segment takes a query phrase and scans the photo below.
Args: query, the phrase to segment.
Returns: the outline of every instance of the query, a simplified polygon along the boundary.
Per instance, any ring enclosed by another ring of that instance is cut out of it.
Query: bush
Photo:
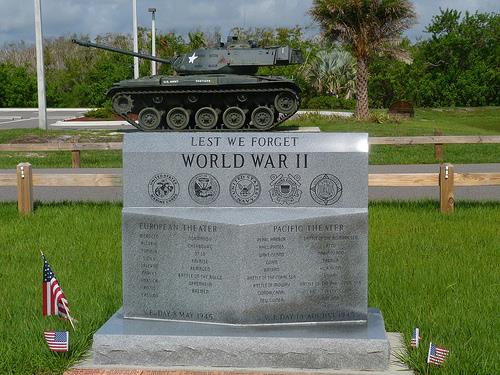
[[[37,107],[37,89],[36,76],[30,75],[28,71],[25,67],[17,67],[10,64],[0,64],[0,107]]]
[[[105,104],[105,106],[101,108],[94,109],[87,112],[85,114],[86,117],[104,119],[111,120],[115,119],[115,116],[112,110],[110,101],[108,100]]]
[[[382,124],[386,123],[399,124],[403,122],[406,118],[402,116],[398,115],[390,114],[386,112],[376,111],[372,111],[374,112],[370,112],[370,121],[375,123]]]
[[[355,109],[356,103],[355,99],[347,99],[339,98],[332,96],[317,96],[305,101],[302,106],[303,108],[312,109],[323,109],[327,110],[340,109]]]

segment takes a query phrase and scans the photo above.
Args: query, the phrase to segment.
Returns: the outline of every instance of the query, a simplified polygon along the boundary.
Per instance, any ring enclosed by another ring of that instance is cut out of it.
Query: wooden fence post
[[[439,183],[440,189],[440,209],[441,213],[453,213],[454,209],[454,168],[452,164],[445,163],[440,165]]]
[[[32,167],[30,163],[19,163],[16,168],[17,174],[17,182],[18,204],[18,209],[19,213],[24,215],[31,214],[33,210],[33,190],[32,171]]]
[[[434,149],[435,147],[435,159],[441,162],[443,161],[444,155],[443,144],[438,144],[436,143]],[[443,132],[439,129],[435,129],[434,135],[437,136],[443,136]]]
[[[72,168],[80,168],[80,150],[73,150],[71,151],[72,155]]]

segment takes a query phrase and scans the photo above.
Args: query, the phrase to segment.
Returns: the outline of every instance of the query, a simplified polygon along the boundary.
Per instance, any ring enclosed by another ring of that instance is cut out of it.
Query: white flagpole
[[[430,359],[431,351],[432,342],[430,342],[429,345],[428,355],[427,359],[427,363],[430,363]]]
[[[65,309],[69,320],[72,327],[74,331],[76,331],[75,326],[73,322],[73,318],[70,315],[69,310],[66,304],[62,298],[61,301]]]
[[[137,1],[133,0],[133,51],[138,54],[138,42],[137,21]],[[134,79],[138,79],[139,77],[139,62],[138,57],[134,57]]]
[[[152,43],[151,50],[152,50],[151,54],[154,58],[156,55],[156,25],[155,18],[156,8],[149,8],[148,11],[152,13],[152,32],[151,30]],[[154,76],[156,75],[156,61],[151,60],[151,75]]]
[[[419,338],[420,340],[419,333],[419,328],[416,328],[416,348],[420,347],[419,346]]]
[[[46,97],[45,92],[44,66],[43,47],[42,21],[41,16],[41,0],[34,0],[35,18],[35,29],[36,51],[37,73],[37,82],[39,118],[39,128],[47,131]]]

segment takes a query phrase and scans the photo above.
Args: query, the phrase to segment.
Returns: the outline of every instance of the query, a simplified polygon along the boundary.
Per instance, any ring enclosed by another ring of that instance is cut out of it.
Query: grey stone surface
[[[368,143],[367,134],[349,134],[283,133],[142,133],[126,135],[124,145],[123,275],[124,312],[126,317],[235,324],[269,324],[326,321],[358,321],[367,319],[367,161]]]
[[[328,206],[348,208],[367,208],[368,134],[328,133],[279,133],[146,133],[126,134],[124,140],[124,207],[236,207],[249,206],[272,207],[315,207]]]
[[[126,135],[124,145],[123,274],[123,309],[95,334],[93,350],[95,363],[100,364],[300,369],[387,369],[389,361],[389,344],[380,312],[367,310],[367,264],[368,142],[366,134],[282,133],[178,133],[156,134],[141,133]]]
[[[302,369],[328,369],[383,370],[388,368],[390,347],[384,327],[383,319],[379,311],[370,308],[367,322],[363,324],[317,324],[306,326],[289,326],[255,327],[227,326],[199,323],[149,321],[124,319],[119,310],[94,336],[93,355],[95,364],[109,364],[155,366],[183,366],[257,368]]]
[[[348,321],[367,320],[367,209],[327,208],[173,208],[123,208],[123,300],[125,316],[130,317],[242,324],[267,324],[324,321]]]

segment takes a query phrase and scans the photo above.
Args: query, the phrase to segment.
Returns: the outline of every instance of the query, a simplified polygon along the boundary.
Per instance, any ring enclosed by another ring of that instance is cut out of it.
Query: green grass
[[[335,132],[367,132],[371,136],[391,136],[395,137],[408,136],[434,135],[435,129],[440,129],[444,135],[500,135],[500,107],[482,107],[480,108],[429,109],[417,109],[415,117],[411,119],[398,122],[379,123],[373,122],[360,122],[355,120],[332,117],[326,118],[319,116],[306,116],[300,120],[286,122],[290,126],[318,126],[322,131]],[[440,163],[434,158],[434,145],[397,146],[375,145],[370,148],[369,164],[425,164]],[[465,144],[463,145],[444,145],[444,161],[452,163],[491,163],[500,162],[500,144]],[[376,111],[380,113],[384,111]]]
[[[64,139],[63,137],[73,137],[79,142],[121,142],[123,138],[121,134],[109,134],[114,132],[103,130],[86,131],[78,130],[55,130],[45,131],[37,129],[11,129],[7,130],[0,130],[0,143],[38,143],[50,139]],[[71,160],[71,154],[69,151],[61,152],[0,152],[0,169],[5,169],[14,168],[21,162],[30,162],[34,168],[70,168],[72,163]],[[122,151],[114,151],[104,150],[102,151],[83,151],[80,156],[81,166],[87,168],[121,168],[122,164]]]
[[[71,168],[72,164],[71,155],[70,151],[60,152],[0,152],[0,169],[15,169],[17,165],[22,162],[29,162],[35,168]],[[82,151],[80,154],[80,162],[82,168],[122,168],[122,151],[104,150],[102,151]]]
[[[499,336],[500,274],[498,266],[500,259],[500,204],[460,203],[454,215],[443,215],[438,212],[437,205],[432,202],[415,203],[375,203],[370,205],[369,260],[369,305],[380,307],[384,315],[387,331],[404,332],[405,342],[409,343],[412,327],[419,327],[423,341],[420,351],[410,349],[408,361],[420,374],[427,374],[428,369],[425,363],[429,340],[450,350],[449,359],[443,368],[430,370],[430,374],[500,374]]]
[[[0,203],[0,295],[3,301],[0,313],[0,374],[60,374],[85,353],[89,347],[93,333],[121,304],[121,239],[120,206],[111,204],[74,204],[42,205],[36,208],[36,214],[30,217],[20,217],[14,204]],[[77,331],[73,333],[69,323],[54,317],[43,318],[41,308],[42,296],[42,265],[39,250],[44,251],[47,258],[59,280],[69,302],[72,315],[78,320]],[[70,330],[71,353],[59,354],[49,352],[43,338],[43,330]]]
[[[454,215],[441,215],[435,202],[413,203],[374,203],[370,205],[369,252],[369,305],[382,309],[388,331],[402,332],[408,345],[412,328],[418,326],[424,339],[419,351],[411,350],[406,360],[422,374],[500,374],[498,305],[500,307],[500,203],[458,203]],[[0,313],[0,374],[60,374],[90,347],[92,334],[121,305],[120,206],[115,204],[66,204],[38,205],[34,215],[20,218],[14,204],[0,202],[0,247],[2,259],[0,266],[0,291],[3,301]],[[42,263],[39,257],[39,249],[43,249],[66,294],[74,317],[79,320],[77,331],[71,333],[71,351],[66,354],[53,354],[47,348],[41,336],[44,329],[70,329],[68,323],[56,318],[42,318],[41,313],[41,279]],[[430,339],[450,350],[450,357],[442,368],[428,368],[425,364],[427,344]]]
[[[324,131],[347,132],[366,132],[373,136],[407,136],[434,135],[434,129],[441,129],[445,135],[498,135],[500,131],[500,107],[475,107],[471,108],[416,109],[415,117],[397,122],[378,123],[374,122],[363,122],[354,120],[334,117],[308,116],[301,120],[288,121],[286,125],[295,126],[318,126]],[[384,110],[377,110],[376,113],[384,113]]]
[[[367,132],[372,136],[408,136],[433,135],[435,129],[440,129],[446,135],[500,135],[500,107],[482,107],[480,108],[431,109],[417,109],[415,118],[398,122],[379,123],[375,122],[361,122],[349,119],[311,115],[287,122],[284,126],[319,126],[323,132]],[[370,164],[426,164],[439,163],[434,156],[434,149],[432,145],[398,146],[374,145],[370,151]],[[60,137],[66,135],[79,137],[80,142],[97,141],[120,141],[121,136],[109,136],[109,131],[91,131],[61,130],[45,132],[37,129],[18,129],[14,130],[0,130],[0,143],[8,143],[13,141],[29,143],[30,138]],[[467,144],[463,145],[444,145],[444,161],[452,163],[493,163],[500,162],[500,144]],[[19,162],[29,162],[36,168],[71,168],[71,156],[69,152],[31,152],[27,153],[9,152],[0,152],[0,168],[14,168]],[[98,167],[109,168],[122,166],[121,151],[82,151],[81,156],[81,165],[85,168]],[[376,111],[380,115],[385,111]]]

